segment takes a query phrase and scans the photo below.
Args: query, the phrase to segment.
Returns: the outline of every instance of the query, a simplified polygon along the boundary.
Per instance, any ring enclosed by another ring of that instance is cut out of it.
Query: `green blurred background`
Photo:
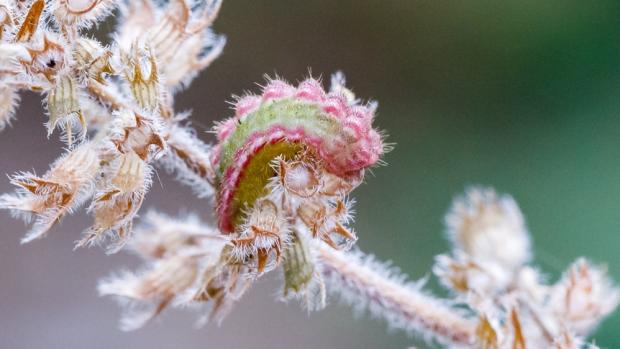
[[[393,261],[415,279],[428,274],[435,255],[448,249],[443,236],[442,218],[452,198],[471,184],[491,185],[515,196],[524,211],[535,243],[536,263],[554,280],[577,255],[608,263],[611,274],[620,281],[620,60],[620,1],[399,1],[228,1],[216,28],[231,37],[227,51],[203,81],[208,89],[211,80],[226,77],[239,82],[236,87],[252,89],[250,82],[258,79],[261,72],[276,72],[290,79],[301,79],[311,66],[313,74],[328,74],[342,68],[357,95],[380,101],[378,126],[388,132],[390,142],[396,142],[395,150],[386,157],[389,167],[376,169],[366,185],[358,189],[357,223],[361,249]],[[605,322],[595,336],[601,347],[620,347],[620,312]],[[409,342],[395,335],[387,347],[403,347]]]
[[[429,275],[434,256],[447,250],[441,220],[453,197],[472,184],[490,185],[515,196],[526,216],[535,244],[536,262],[554,281],[571,261],[582,255],[607,264],[614,278],[620,281],[620,147],[620,1],[550,0],[546,1],[516,0],[443,1],[297,0],[227,0],[214,29],[229,38],[224,55],[185,92],[178,97],[178,109],[193,108],[193,124],[203,132],[211,127],[212,122],[232,114],[225,101],[245,90],[256,91],[264,73],[276,73],[292,81],[304,79],[309,70],[326,78],[337,69],[346,72],[349,84],[359,96],[380,101],[377,126],[387,131],[396,148],[385,157],[390,166],[378,168],[356,192],[358,217],[355,226],[360,236],[359,247],[395,264],[414,279]],[[80,215],[76,222],[68,219],[46,239],[21,248],[16,247],[24,228],[2,213],[5,233],[0,240],[0,261],[3,265],[0,318],[12,348],[50,348],[149,347],[149,339],[165,348],[243,347],[262,348],[404,348],[417,342],[396,331],[387,332],[383,323],[363,317],[352,317],[349,309],[334,302],[325,312],[307,315],[294,304],[286,306],[271,300],[279,280],[264,281],[231,315],[220,328],[211,326],[201,332],[190,329],[192,316],[169,314],[159,323],[133,334],[121,334],[113,328],[118,313],[109,300],[98,299],[94,291],[96,278],[135,260],[125,256],[106,257],[98,250],[71,252],[72,242],[88,220]],[[2,150],[22,144],[21,152],[5,152],[0,159],[2,173],[35,167],[41,172],[60,151],[44,141],[41,111],[24,112],[13,128],[0,136]],[[164,188],[156,183],[146,205],[173,213],[181,207],[209,212],[205,202],[192,198],[190,192],[161,174]],[[620,347],[620,311],[606,321],[595,336],[601,348]],[[92,339],[87,342],[61,334],[67,327]],[[40,330],[37,337],[23,327],[30,322]],[[50,269],[63,274],[65,278],[49,276]],[[5,178],[0,189],[10,190]],[[35,153],[41,158],[35,163],[30,156]]]

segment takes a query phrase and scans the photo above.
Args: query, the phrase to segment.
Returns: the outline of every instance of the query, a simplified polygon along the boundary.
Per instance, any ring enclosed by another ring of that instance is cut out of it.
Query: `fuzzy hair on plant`
[[[521,210],[513,198],[484,187],[471,188],[455,200],[444,221],[451,250],[436,257],[433,273],[451,294],[444,300],[424,290],[424,281],[410,281],[399,270],[354,248],[358,236],[353,229],[353,190],[363,183],[366,171],[383,163],[380,157],[392,148],[373,125],[377,103],[359,99],[346,85],[343,73],[334,74],[327,89],[320,80],[310,77],[297,84],[268,76],[259,93],[235,97],[233,116],[214,125],[215,144],[206,144],[190,126],[191,114],[174,110],[175,93],[185,88],[222,53],[226,38],[210,29],[221,6],[221,0],[136,0],[0,0],[0,131],[12,123],[22,90],[40,93],[48,118],[44,125],[50,137],[58,130],[67,147],[44,175],[21,171],[9,177],[16,190],[0,196],[0,207],[32,224],[21,243],[42,238],[66,216],[83,207],[94,219],[76,242],[75,248],[104,244],[108,254],[127,249],[145,261],[139,270],[114,273],[98,283],[99,294],[118,299],[124,307],[121,329],[137,330],[171,306],[201,308],[200,323],[222,320],[255,281],[270,271],[283,274],[282,299],[297,299],[309,310],[323,310],[330,294],[387,322],[389,326],[449,348],[593,348],[585,343],[596,327],[620,302],[620,291],[608,277],[604,268],[580,257],[557,282],[548,284],[542,271],[534,267],[530,236]],[[179,218],[151,211],[133,226],[157,170],[165,170],[214,204],[216,223],[200,220],[201,212]],[[118,17],[108,46],[84,32],[113,13]]]

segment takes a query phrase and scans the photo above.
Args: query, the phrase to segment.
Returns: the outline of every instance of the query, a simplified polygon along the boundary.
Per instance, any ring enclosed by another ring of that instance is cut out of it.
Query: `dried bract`
[[[198,72],[208,67],[220,54],[225,44],[225,37],[213,34],[209,28],[217,16],[222,0],[207,0],[195,6],[187,0],[171,0],[167,6],[161,6],[150,0],[131,1],[124,12],[125,20],[121,22],[119,40],[120,46],[127,51],[136,40],[150,43],[156,57],[161,67],[161,71],[165,78],[164,84],[172,90],[188,85]]]
[[[141,206],[145,195],[151,184],[152,168],[134,152],[121,155],[105,166],[102,173],[103,179],[99,182],[100,186],[89,209],[94,217],[94,225],[86,231],[84,239],[77,243],[77,247],[91,245],[100,241],[107,235],[111,235],[115,242],[108,249],[111,253],[119,251],[129,239],[132,229],[133,220]]]
[[[168,217],[152,212],[147,215],[144,225],[136,230],[135,242],[130,243],[131,249],[147,260],[148,264],[143,272],[139,273],[126,272],[109,278],[100,283],[99,290],[102,295],[111,295],[131,300],[122,322],[122,328],[126,330],[134,329],[143,325],[170,305],[183,306],[195,302],[205,302],[211,305],[210,317],[219,317],[241,294],[245,283],[238,272],[239,266],[230,263],[227,254],[231,247],[229,239],[221,235],[214,229],[202,224],[194,217],[186,217],[181,220],[174,220]]]
[[[564,326],[579,335],[588,336],[601,320],[615,310],[620,301],[620,290],[612,285],[604,268],[593,265],[584,259],[578,259],[568,270],[561,281],[552,288],[552,306],[557,317],[561,319]]]
[[[14,213],[28,220],[34,215],[35,224],[22,240],[22,243],[29,242],[44,235],[49,229],[65,215],[79,206],[92,195],[94,188],[94,182],[99,169],[99,159],[91,143],[85,143],[70,151],[54,162],[49,171],[41,177],[31,173],[22,173],[14,175],[11,179],[12,184],[18,187],[16,194],[5,194],[0,197],[0,208],[9,209]]]
[[[133,96],[139,107],[149,111],[155,111],[159,106],[160,96],[158,74],[156,59],[152,51],[149,47],[140,47],[138,43],[134,43],[128,53],[122,53],[121,56],[124,69],[124,75]]]
[[[80,129],[78,137],[83,139],[86,135],[86,131],[87,124],[79,104],[78,92],[75,79],[69,75],[65,75],[57,78],[55,87],[48,93],[47,103],[47,107],[49,114],[49,120],[45,125],[48,130],[48,138],[56,127],[60,127],[63,131],[68,145],[71,146],[73,142],[73,128],[79,125]]]

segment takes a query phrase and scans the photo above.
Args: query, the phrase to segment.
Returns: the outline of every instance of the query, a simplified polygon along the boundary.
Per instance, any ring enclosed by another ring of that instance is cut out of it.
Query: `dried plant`
[[[312,77],[294,86],[281,79],[268,79],[260,94],[237,97],[234,116],[214,126],[218,141],[214,146],[203,143],[186,121],[190,115],[173,110],[174,94],[185,87],[221,53],[226,39],[210,30],[222,2],[218,0],[186,1],[51,0],[14,1],[0,0],[0,130],[12,122],[22,89],[41,93],[49,119],[45,124],[49,135],[59,128],[67,149],[44,175],[22,172],[9,177],[18,190],[0,197],[0,206],[33,224],[22,243],[42,237],[67,214],[85,205],[94,220],[75,247],[107,243],[110,254],[125,247],[146,260],[142,271],[118,273],[100,282],[99,293],[120,298],[127,307],[121,326],[127,330],[138,329],[169,306],[205,305],[202,321],[212,319],[220,321],[258,277],[276,269],[284,273],[283,298],[299,298],[309,311],[325,308],[327,293],[340,294],[344,300],[387,321],[390,325],[450,347],[501,348],[580,348],[599,322],[617,307],[620,294],[601,267],[579,258],[556,284],[545,284],[543,274],[531,264],[530,240],[523,216],[513,198],[486,188],[473,188],[456,200],[446,218],[446,229],[453,250],[436,258],[434,273],[453,296],[442,300],[422,290],[423,282],[409,282],[399,271],[355,250],[349,251],[358,238],[351,226],[353,218],[351,192],[362,183],[366,169],[381,164],[381,157],[390,147],[372,125],[377,103],[358,100],[346,86],[342,73],[333,74],[328,92]],[[173,173],[201,197],[215,199],[217,224],[204,223],[194,216],[175,218],[151,211],[137,228],[132,227],[157,167]],[[111,13],[119,13],[110,47],[84,35],[84,31]]]

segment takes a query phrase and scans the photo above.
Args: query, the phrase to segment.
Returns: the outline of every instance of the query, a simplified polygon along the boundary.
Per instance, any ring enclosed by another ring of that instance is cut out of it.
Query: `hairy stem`
[[[404,284],[401,277],[389,275],[389,270],[384,266],[358,254],[340,252],[322,243],[319,252],[325,278],[331,284],[330,291],[342,293],[355,306],[366,306],[374,315],[386,319],[390,325],[407,331],[416,332],[443,343],[455,345],[469,345],[475,341],[476,322],[465,317],[446,303],[422,292],[414,286]],[[173,153],[194,177],[187,181],[192,183],[201,179],[212,185],[212,169],[209,162],[208,150],[200,147],[184,147],[183,139],[193,138],[189,135],[185,135],[179,139],[171,136],[168,140]],[[92,93],[115,108],[128,106],[102,85],[94,84],[89,86]]]
[[[323,273],[328,283],[328,291],[335,293],[339,293],[352,305],[359,308],[366,307],[373,315],[386,319],[391,326],[418,333],[441,342],[459,345],[471,345],[474,341],[476,329],[476,322],[463,316],[444,302],[422,292],[414,285],[407,285],[402,282],[402,277],[386,275],[390,273],[385,266],[373,261],[371,257],[365,257],[357,253],[345,253],[323,245],[319,249],[319,256],[322,263]]]

